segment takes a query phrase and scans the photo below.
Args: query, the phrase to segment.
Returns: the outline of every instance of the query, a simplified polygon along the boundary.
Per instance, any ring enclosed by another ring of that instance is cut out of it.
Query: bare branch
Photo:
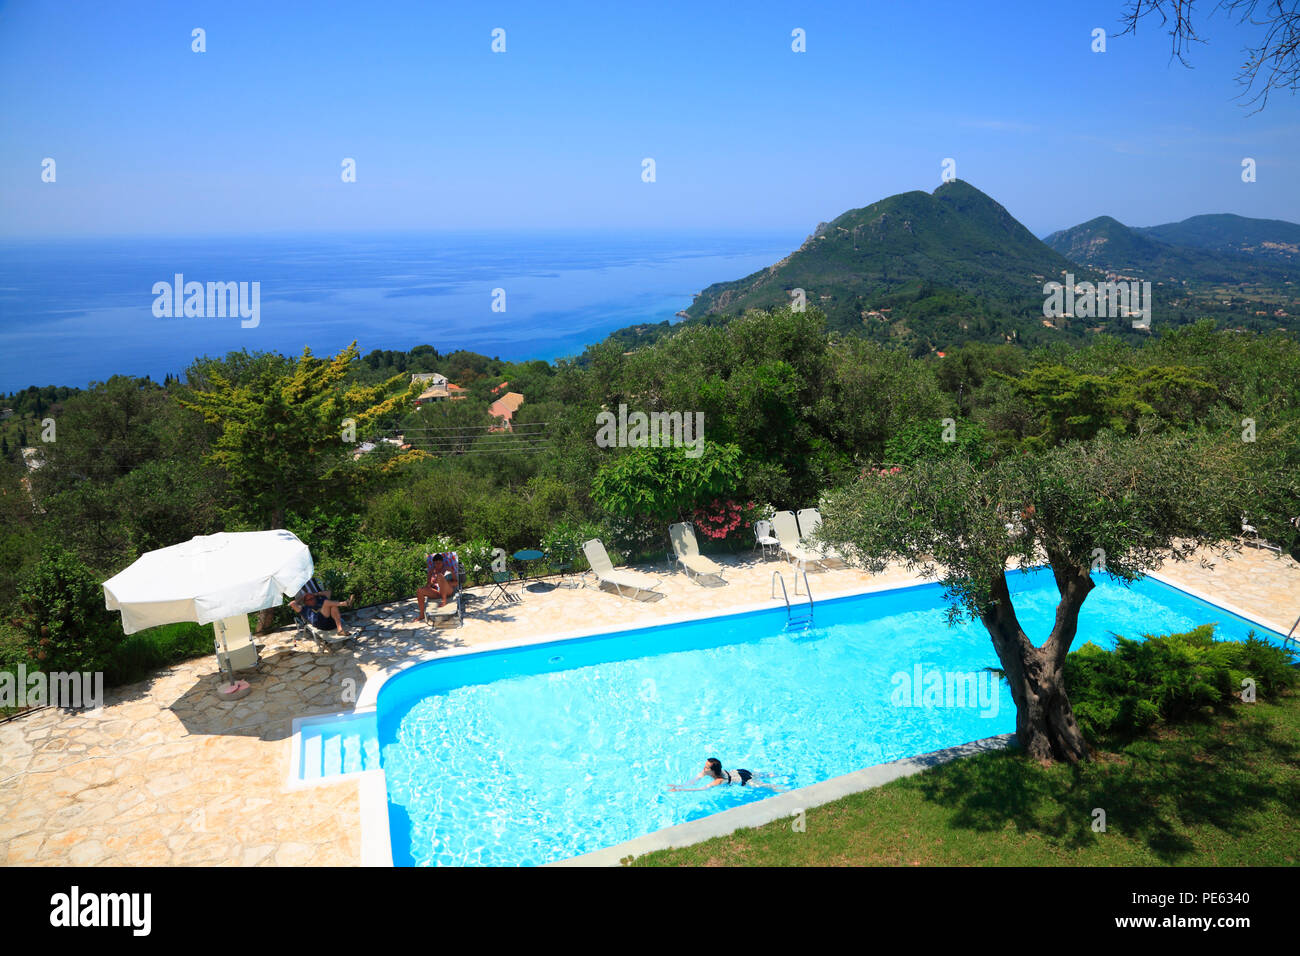
[[[1218,0],[1214,3],[1202,0],[1200,9],[1221,10],[1243,27],[1263,28],[1263,37],[1243,49],[1244,63],[1234,80],[1243,88],[1237,98],[1254,107],[1252,114],[1264,109],[1271,91],[1287,90],[1294,94],[1300,87],[1300,0]],[[1192,68],[1188,58],[1192,44],[1208,42],[1198,34],[1193,18],[1195,0],[1129,0],[1120,19],[1124,27],[1118,35],[1136,34],[1140,22],[1156,14],[1171,39],[1171,59],[1176,58],[1186,67]]]

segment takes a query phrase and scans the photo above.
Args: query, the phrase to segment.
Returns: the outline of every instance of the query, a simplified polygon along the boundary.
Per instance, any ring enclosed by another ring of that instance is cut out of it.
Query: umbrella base
[[[239,680],[232,683],[224,684],[218,687],[217,692],[220,699],[227,701],[233,701],[241,699],[247,696],[251,691],[251,686],[247,681]]]

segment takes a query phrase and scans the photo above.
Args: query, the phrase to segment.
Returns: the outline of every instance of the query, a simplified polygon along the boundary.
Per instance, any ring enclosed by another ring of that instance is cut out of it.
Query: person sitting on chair
[[[458,590],[463,589],[465,585],[465,573],[457,552],[446,552],[444,555],[444,560],[450,571],[454,573],[454,578]]]
[[[440,606],[445,606],[448,600],[455,595],[461,582],[455,565],[447,561],[444,554],[438,553],[428,557],[426,567],[428,575],[426,587],[418,589],[416,593],[418,605],[418,620],[423,621],[425,617],[426,600],[435,596],[440,599]]]
[[[303,615],[310,625],[321,630],[333,630],[337,628],[340,635],[347,635],[348,631],[343,625],[339,608],[351,607],[351,599],[342,602],[330,600],[331,592],[324,590],[316,592],[300,592],[297,599],[290,602],[290,606],[295,612]]]

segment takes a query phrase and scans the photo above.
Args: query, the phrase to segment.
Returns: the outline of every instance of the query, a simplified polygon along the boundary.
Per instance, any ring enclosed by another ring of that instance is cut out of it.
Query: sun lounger
[[[821,524],[822,520],[819,510],[814,508],[800,510],[797,515],[797,519],[801,543],[804,547],[829,559],[843,561],[842,555],[832,546],[812,542],[810,539],[814,536]]]
[[[1251,545],[1263,549],[1271,550],[1281,553],[1281,547],[1271,543],[1261,537],[1256,527],[1250,524],[1246,515],[1242,515],[1241,522],[1241,533],[1237,540],[1243,545]]]
[[[712,560],[700,554],[693,527],[689,522],[670,525],[669,532],[675,554],[676,560],[691,577],[696,580],[702,575],[712,576],[722,579],[724,568]]]
[[[799,542],[799,537],[795,514],[789,510],[774,513],[772,520],[773,527],[783,553],[802,570],[807,570],[808,565],[813,564],[824,567],[823,556],[804,547]]]
[[[663,581],[643,572],[614,569],[603,544],[599,539],[592,539],[583,543],[583,552],[593,572],[601,584],[608,583],[614,585],[620,596],[624,596],[624,588],[634,592],[647,591],[654,591]]]

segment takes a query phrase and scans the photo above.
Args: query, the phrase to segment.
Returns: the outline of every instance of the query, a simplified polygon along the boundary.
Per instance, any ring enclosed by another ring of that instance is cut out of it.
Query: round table
[[[524,549],[514,553],[514,559],[524,564],[535,562],[545,558],[545,552],[534,549]],[[526,586],[529,591],[536,593],[544,593],[553,590],[555,586],[544,582],[536,582]]]

